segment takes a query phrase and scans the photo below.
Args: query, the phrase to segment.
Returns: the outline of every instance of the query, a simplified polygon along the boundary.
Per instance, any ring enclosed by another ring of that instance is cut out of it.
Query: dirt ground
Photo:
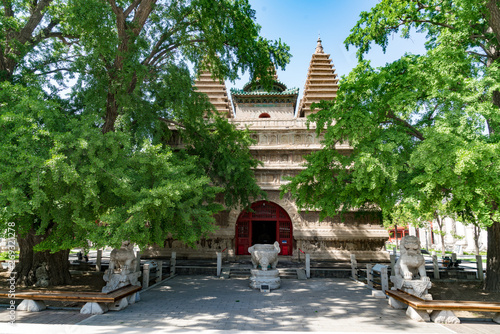
[[[429,291],[435,300],[452,300],[475,301],[481,301],[500,302],[500,292],[488,292],[482,289],[483,284],[479,282],[462,282],[458,281],[452,282],[448,282],[432,281],[433,287]]]
[[[446,300],[469,301],[479,301],[500,302],[500,292],[488,292],[482,289],[483,283],[477,282],[467,282],[461,281],[449,282],[445,281],[441,282],[437,281],[432,281],[433,286],[429,291],[432,295],[434,300]],[[491,312],[479,312],[455,311],[456,316],[460,318],[492,318],[495,314]]]
[[[37,290],[38,291],[67,291],[90,292],[101,292],[101,288],[105,286],[105,282],[102,277],[104,273],[90,272],[77,275],[72,275],[72,284],[70,285],[42,288],[16,286],[16,292],[29,291]],[[45,301],[46,306],[61,307],[81,307],[83,303],[53,301]],[[9,291],[9,283],[7,280],[9,276],[5,270],[1,270],[0,273],[0,291]],[[0,298],[0,304],[8,304],[10,300]]]
[[[25,288],[27,287],[16,286],[16,292],[37,290],[42,291],[51,291],[55,290],[62,291],[77,291],[100,292],[105,283],[102,277],[104,273],[91,272],[87,272],[79,275],[72,275],[72,283],[71,285],[52,287],[44,288],[36,287]],[[0,273],[0,290],[4,291],[8,290],[9,284],[7,280],[8,278],[8,273],[3,269]]]

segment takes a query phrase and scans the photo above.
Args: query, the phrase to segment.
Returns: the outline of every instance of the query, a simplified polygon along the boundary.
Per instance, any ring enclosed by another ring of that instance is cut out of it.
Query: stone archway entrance
[[[293,238],[292,223],[290,218],[286,211],[281,207],[274,203],[266,201],[257,201],[250,206],[253,211],[242,211],[239,216],[236,223],[236,255],[248,255],[248,248],[254,244],[272,244],[277,240],[280,245],[281,251],[279,255],[292,255],[292,244]]]

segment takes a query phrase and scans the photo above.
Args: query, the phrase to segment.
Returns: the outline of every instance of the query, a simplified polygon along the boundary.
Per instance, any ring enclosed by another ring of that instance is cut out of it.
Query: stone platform
[[[261,289],[261,285],[266,285],[272,290],[280,288],[281,284],[281,280],[279,276],[279,273],[278,269],[273,269],[265,271],[256,269],[251,269],[250,283],[250,287],[256,289]]]

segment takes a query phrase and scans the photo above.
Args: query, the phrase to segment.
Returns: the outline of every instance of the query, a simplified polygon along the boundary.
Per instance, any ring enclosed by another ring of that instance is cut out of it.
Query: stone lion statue
[[[134,272],[136,269],[136,257],[133,250],[133,244],[128,241],[124,241],[126,242],[122,242],[122,245],[120,249],[113,249],[110,254],[110,264],[109,266],[110,272],[122,272],[120,271]]]
[[[124,286],[131,285],[142,286],[138,280],[141,272],[137,270],[137,260],[133,250],[133,244],[126,240],[119,249],[113,249],[110,254],[109,268],[105,272],[103,276],[103,280],[108,283],[102,288],[102,292],[107,293]]]
[[[425,260],[421,252],[420,248],[421,248],[419,239],[415,236],[406,236],[401,239],[400,246],[400,250],[401,254],[398,260],[395,265],[395,276],[403,278],[407,280],[411,280],[419,275],[421,279],[426,280],[431,280],[426,276],[425,264]]]

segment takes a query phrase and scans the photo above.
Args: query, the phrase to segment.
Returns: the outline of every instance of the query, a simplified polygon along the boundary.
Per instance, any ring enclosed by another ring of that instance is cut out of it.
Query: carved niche
[[[384,249],[385,240],[379,240],[377,239],[373,240],[361,239],[359,240],[301,240],[301,248],[304,252],[309,253],[318,253],[328,251],[383,251]]]

